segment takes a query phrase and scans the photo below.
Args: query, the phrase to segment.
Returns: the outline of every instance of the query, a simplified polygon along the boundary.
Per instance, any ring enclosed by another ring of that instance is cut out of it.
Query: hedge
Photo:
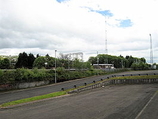
[[[33,69],[17,68],[19,69],[11,70],[0,70],[0,85],[7,84],[11,84],[25,82],[30,82],[48,80],[53,83],[55,78],[55,72],[54,70],[42,69],[36,69],[38,68]],[[64,68],[60,67],[56,69],[57,78],[58,82],[66,81],[68,80],[72,80],[80,78],[92,76],[93,75],[103,74],[106,73],[100,70],[79,70],[73,71],[65,70]]]

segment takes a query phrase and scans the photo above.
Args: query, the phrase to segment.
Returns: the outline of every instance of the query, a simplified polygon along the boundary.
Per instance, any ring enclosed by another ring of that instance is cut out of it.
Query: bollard
[[[74,85],[74,89],[75,88],[78,86]]]

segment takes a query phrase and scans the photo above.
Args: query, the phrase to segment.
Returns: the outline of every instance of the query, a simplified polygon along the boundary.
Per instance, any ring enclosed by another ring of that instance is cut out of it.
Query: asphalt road
[[[20,99],[27,98],[40,95],[46,94],[54,92],[59,91],[62,89],[60,88],[70,89],[68,88],[73,88],[74,85],[80,86],[85,84],[83,83],[91,83],[95,80],[96,81],[98,81],[102,79],[106,79],[107,77],[111,77],[113,75],[127,75],[134,74],[132,75],[137,74],[149,74],[158,73],[158,70],[151,70],[149,71],[132,71],[120,73],[113,74],[109,75],[99,76],[95,76],[81,79],[68,81],[66,82],[59,83],[50,85],[44,86],[33,88],[26,89],[20,90],[11,91],[7,92],[0,92],[0,104],[7,102],[16,100]]]
[[[80,93],[62,97],[54,98],[50,99],[46,101],[38,102],[33,103],[22,106],[12,108],[8,109],[0,109],[0,119],[55,119],[157,119],[158,115],[157,111],[158,107],[158,97],[157,93],[155,93],[158,89],[158,84],[146,84],[142,85],[125,85],[109,86],[91,90]]]

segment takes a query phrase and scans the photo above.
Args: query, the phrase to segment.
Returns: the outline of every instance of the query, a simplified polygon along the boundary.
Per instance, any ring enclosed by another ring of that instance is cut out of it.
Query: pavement
[[[35,96],[42,95],[54,92],[61,91],[62,88],[67,89],[73,88],[74,85],[79,86],[83,85],[82,86],[86,83],[88,84],[93,82],[94,80],[96,81],[100,81],[102,79],[107,79],[105,78],[110,77],[114,75],[129,75],[134,74],[132,75],[141,74],[151,74],[158,73],[158,70],[151,70],[147,71],[131,71],[119,73],[111,74],[110,75],[96,76],[90,77],[79,79],[63,82],[55,84],[33,88],[18,90],[11,91],[5,92],[0,92],[0,104],[7,102],[21,99],[26,98],[32,97]]]
[[[53,99],[27,104],[22,106],[14,107],[6,109],[0,109],[0,119],[37,119],[35,118],[42,119],[157,119],[158,115],[157,111],[158,107],[158,97],[157,93],[158,89],[158,84],[144,84],[140,85],[122,85],[108,86],[83,92],[81,93],[61,97],[57,98],[51,98]]]

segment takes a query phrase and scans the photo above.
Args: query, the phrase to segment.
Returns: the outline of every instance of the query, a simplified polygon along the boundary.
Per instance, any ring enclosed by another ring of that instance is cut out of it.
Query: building
[[[96,69],[114,69],[114,64],[93,64],[93,67]]]

